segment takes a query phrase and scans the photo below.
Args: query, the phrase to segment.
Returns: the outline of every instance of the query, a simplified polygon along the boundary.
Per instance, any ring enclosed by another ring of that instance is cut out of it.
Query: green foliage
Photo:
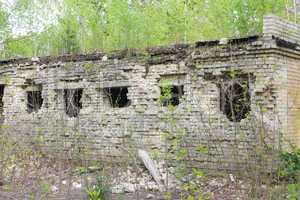
[[[102,187],[97,186],[93,186],[93,187],[87,189],[87,192],[89,200],[104,200],[104,191]]]
[[[18,146],[14,140],[10,139],[10,138],[8,135],[0,133],[0,147],[1,145],[0,154],[0,167],[3,171],[3,172],[0,170],[1,173],[0,176],[6,175],[10,173],[9,165],[10,166],[12,166],[15,162],[17,158],[16,157],[13,153],[14,148],[18,148]]]
[[[4,10],[1,1],[0,3],[0,58],[5,56],[5,51],[2,50],[3,46],[2,48],[3,43],[7,38],[9,33],[8,20],[8,13]]]
[[[107,185],[105,183],[102,177],[97,177],[97,183],[89,188],[88,187],[86,193],[87,191],[88,199],[91,200],[104,200],[108,198],[106,196],[109,191],[109,189]]]
[[[160,97],[160,101],[164,103],[168,110],[165,114],[164,121],[169,128],[163,131],[163,138],[165,142],[165,153],[164,158],[166,163],[172,163],[173,166],[176,166],[174,173],[175,177],[181,181],[180,188],[180,195],[179,193],[181,199],[196,200],[208,199],[209,197],[203,194],[201,185],[199,183],[205,176],[204,172],[200,169],[195,166],[191,165],[190,158],[191,158],[190,151],[186,144],[186,140],[188,136],[185,129],[180,126],[176,118],[175,107],[171,105],[170,99],[172,95],[171,96],[171,92],[170,81],[166,81],[160,84],[162,85],[162,93]],[[196,148],[196,152],[204,154],[208,152],[207,146],[200,145]],[[173,199],[171,194],[168,190],[165,194],[165,199]]]
[[[289,184],[287,187],[288,194],[287,199],[290,200],[299,200],[300,198],[300,184]]]
[[[286,4],[290,4],[285,0],[276,0],[278,1],[270,0],[217,0],[215,1],[210,1],[206,4],[207,8],[203,10],[206,17],[206,20],[203,21],[202,27],[204,28],[203,33],[205,38],[214,38],[225,37],[242,36],[256,34],[262,31],[263,19],[264,14],[272,13],[284,17]]]
[[[40,184],[40,189],[43,195],[44,194],[48,194],[51,190],[50,185],[51,187],[50,183],[49,183],[46,181],[42,181],[38,184]]]
[[[198,145],[196,148],[196,152],[200,154],[208,154],[208,147],[203,145]]]
[[[171,106],[170,101],[172,97],[171,91],[171,87],[170,84],[166,83],[163,83],[162,86],[161,90],[161,94],[159,98],[159,103],[160,101],[161,105],[166,104],[166,103],[170,105],[167,106]]]
[[[261,32],[263,15],[267,13],[273,13],[281,16],[285,16],[285,8],[288,1],[284,0],[218,0],[214,1],[198,0],[156,0],[144,1],[134,0],[130,1],[126,0],[103,1],[87,0],[62,0],[61,15],[57,16],[57,23],[49,22],[50,25],[41,33],[29,34],[28,36],[16,39],[12,37],[5,42],[5,53],[0,57],[30,56],[43,55],[56,55],[65,53],[92,52],[96,50],[104,50],[108,51],[123,48],[141,48],[172,43],[191,42],[198,40],[225,37],[243,36],[249,34],[255,34]],[[32,20],[43,18],[38,12],[33,0],[19,0],[13,10],[14,15],[19,16],[22,20],[32,22]],[[7,26],[7,15],[1,11],[1,4],[0,7],[0,30],[3,25]],[[60,0],[53,3],[59,4]],[[23,13],[31,13],[26,15]]]
[[[281,178],[288,179],[289,181],[296,182],[297,180],[300,181],[300,149],[298,148],[293,148],[292,151],[286,152],[282,152],[280,156],[281,160],[281,167],[279,171],[279,174]]]
[[[2,3],[0,1],[0,42],[4,40],[7,35],[8,21],[8,15],[4,10],[2,7]]]

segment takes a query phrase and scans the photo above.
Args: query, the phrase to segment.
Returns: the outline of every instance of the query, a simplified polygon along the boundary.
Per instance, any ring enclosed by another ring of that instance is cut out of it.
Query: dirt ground
[[[103,177],[111,177],[102,182],[110,186],[107,195],[107,199],[118,200],[140,200],[144,199],[153,200],[164,200],[167,192],[159,192],[158,188],[151,176],[146,169],[141,166],[138,170],[129,166],[129,168],[119,167],[120,171],[124,171],[123,175],[118,172],[117,168],[105,167],[87,167],[69,162],[58,162],[52,159],[44,159],[34,160],[34,159],[21,164],[14,164],[8,167],[6,171],[2,172],[5,176],[0,177],[0,200],[65,200],[87,200],[87,188],[94,184],[99,176],[99,172],[105,172]],[[250,179],[240,178],[236,175],[229,173],[214,173],[210,172],[205,174],[205,178],[200,183],[201,193],[205,196],[212,200],[252,200],[251,195],[253,188],[254,188]],[[264,184],[258,186],[260,196],[255,199],[269,199],[267,196],[269,189]],[[180,187],[176,186],[169,190],[170,194],[169,199],[175,200],[180,198]],[[285,190],[278,187],[275,200],[285,199]],[[119,184],[125,187],[121,190],[115,190],[112,186]],[[144,183],[151,183],[149,187]]]

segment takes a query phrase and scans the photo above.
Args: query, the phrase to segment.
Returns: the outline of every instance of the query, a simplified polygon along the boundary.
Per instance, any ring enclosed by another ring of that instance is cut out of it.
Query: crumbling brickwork
[[[185,145],[189,149],[194,161],[208,169],[232,169],[245,165],[258,143],[270,143],[275,150],[281,147],[282,135],[296,144],[300,144],[299,125],[298,90],[300,78],[299,74],[299,27],[291,25],[293,34],[287,36],[275,29],[281,20],[274,16],[266,16],[263,35],[244,38],[209,41],[152,48],[145,50],[125,50],[107,54],[101,53],[84,55],[19,59],[1,61],[0,76],[0,94],[3,113],[3,131],[13,134],[26,141],[41,140],[45,151],[67,156],[75,151],[95,159],[112,159],[131,155],[136,149],[141,148],[151,152],[163,149],[162,133],[167,129],[180,130],[170,126],[165,118],[167,112],[172,112],[171,116],[176,122],[176,126],[186,133]],[[171,87],[171,102],[175,108],[171,111],[161,101],[162,85],[167,82]],[[195,150],[199,145],[207,147],[206,155],[198,155]],[[236,96],[232,98],[233,105],[229,101],[228,90]],[[264,141],[260,141],[264,127]],[[230,116],[232,110],[235,116]]]

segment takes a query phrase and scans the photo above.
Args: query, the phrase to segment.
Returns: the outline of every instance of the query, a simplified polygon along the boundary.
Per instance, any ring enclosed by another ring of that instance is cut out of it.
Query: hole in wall
[[[83,91],[83,89],[64,89],[64,95],[65,109],[65,113],[70,117],[77,117],[79,113],[81,108],[82,108],[82,104],[81,100]]]
[[[4,105],[3,98],[4,94],[4,90],[5,86],[4,85],[0,85],[0,120],[1,124],[3,121],[3,117]]]
[[[239,122],[247,117],[251,110],[251,101],[249,89],[249,82],[250,78],[247,74],[243,74],[241,75],[237,75],[232,78],[232,77],[225,76],[223,81],[219,84],[220,90],[220,110],[226,115],[229,120],[235,122]]]
[[[111,88],[104,88],[104,92],[109,99],[109,100],[111,107],[115,108],[119,108],[126,107],[130,106],[131,101],[129,100],[127,95],[128,93],[128,87],[113,87]]]
[[[184,94],[184,86],[182,85],[177,86],[173,85],[169,85],[160,88],[161,92],[161,96],[160,99],[162,106],[169,106],[167,105],[177,106],[180,104],[180,100]]]
[[[33,87],[29,90],[27,90],[27,112],[29,113],[36,112],[41,108],[43,103],[42,92],[42,86],[35,86],[37,87]]]
[[[178,106],[181,102],[182,98],[184,94],[184,87],[186,78],[186,74],[184,73],[182,74],[168,74],[160,75],[159,83],[160,87],[160,102],[162,106],[169,106],[167,105]]]

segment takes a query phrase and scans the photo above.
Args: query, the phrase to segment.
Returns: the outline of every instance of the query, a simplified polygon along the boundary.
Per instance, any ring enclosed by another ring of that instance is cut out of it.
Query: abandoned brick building
[[[185,144],[193,156],[193,160],[207,168],[218,168],[227,169],[244,164],[257,144],[265,142],[275,149],[280,148],[290,142],[300,145],[300,96],[300,26],[291,23],[272,15],[264,17],[263,34],[242,38],[218,40],[151,48],[144,50],[124,50],[107,54],[99,53],[80,55],[67,55],[56,57],[46,57],[26,59],[13,59],[0,61],[0,84],[2,123],[2,131],[15,135],[25,141],[43,140],[42,149],[51,152],[66,152],[60,155],[66,155],[75,149],[83,151],[87,148],[88,155],[97,158],[113,158],[130,154],[130,149],[141,148],[151,152],[162,149],[165,145],[162,135],[168,129],[174,132],[182,131],[186,135]],[[196,150],[198,146],[206,147],[207,153],[199,155]],[[164,84],[168,86],[170,95],[164,98]],[[167,112],[172,112],[170,120],[166,119]],[[173,104],[171,111],[167,104]],[[233,94],[232,99],[228,94]]]

